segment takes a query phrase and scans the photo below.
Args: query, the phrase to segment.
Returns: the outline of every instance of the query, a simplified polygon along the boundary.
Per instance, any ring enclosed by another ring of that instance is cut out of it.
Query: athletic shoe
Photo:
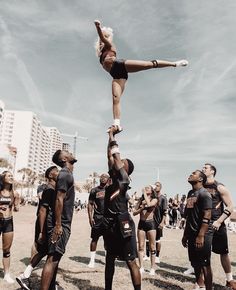
[[[11,277],[9,273],[7,275],[6,273],[3,279],[5,281],[10,284],[13,284],[15,282]]]
[[[236,289],[236,281],[234,280],[230,280],[232,281],[227,281],[226,283],[226,287],[230,288],[234,290]]]
[[[146,254],[143,258],[143,261],[146,261],[150,259]]]
[[[16,277],[16,280],[21,287],[21,288],[26,290],[30,290],[30,285],[29,278],[24,278],[23,275],[19,275],[21,276]]]
[[[145,272],[144,268],[142,266],[139,270],[141,275]]]
[[[194,274],[194,269],[191,267],[190,267],[185,271],[182,273],[185,275],[189,275]]]
[[[156,264],[160,264],[160,258],[159,257],[155,257],[155,262]]]
[[[176,66],[176,67],[183,66],[187,66],[188,65],[188,61],[183,59],[184,60],[180,60],[175,62]]]
[[[95,263],[90,261],[88,265],[89,268],[95,268]]]
[[[149,274],[150,276],[154,276],[155,274],[155,269],[151,268]]]

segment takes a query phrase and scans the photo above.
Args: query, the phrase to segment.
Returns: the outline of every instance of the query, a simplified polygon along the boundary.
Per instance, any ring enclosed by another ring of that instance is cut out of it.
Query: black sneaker
[[[16,280],[21,287],[23,289],[27,290],[31,290],[30,287],[30,283],[29,278],[24,278],[20,275],[21,276],[16,277]]]

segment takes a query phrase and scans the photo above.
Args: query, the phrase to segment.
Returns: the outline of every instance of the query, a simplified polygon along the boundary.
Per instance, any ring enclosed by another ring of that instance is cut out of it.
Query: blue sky
[[[236,118],[235,82],[236,76],[236,49],[235,18],[236,4],[234,0],[189,1],[185,0],[113,1],[71,0],[37,1],[1,1],[0,10],[0,96],[8,109],[33,110],[46,126],[56,126],[60,131],[72,134],[77,130],[81,136],[89,137],[89,141],[80,140],[77,147],[79,162],[76,171],[76,179],[84,179],[93,171],[101,172],[106,171],[106,129],[112,121],[111,78],[100,66],[93,48],[96,36],[93,20],[100,19],[104,25],[112,27],[114,31],[114,41],[118,50],[118,57],[128,59],[160,59],[175,60],[185,58],[190,62],[187,68],[169,68],[142,72],[130,75],[125,93],[122,97],[122,125],[125,129],[118,138],[122,155],[130,157],[135,162],[135,171],[133,175],[133,191],[155,181],[159,172],[164,192],[170,195],[186,193],[190,187],[186,180],[190,173],[207,162],[213,162],[218,170],[217,177],[230,189],[236,201],[235,168],[236,138],[235,140]]]

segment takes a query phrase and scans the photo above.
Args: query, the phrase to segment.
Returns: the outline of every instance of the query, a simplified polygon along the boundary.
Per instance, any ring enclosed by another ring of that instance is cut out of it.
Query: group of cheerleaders
[[[102,27],[100,21],[96,20],[94,22],[98,35],[98,39],[95,45],[96,53],[104,70],[108,72],[112,77],[112,89],[113,111],[113,116],[114,120],[112,126],[116,126],[120,132],[122,129],[120,119],[120,100],[125,88],[126,83],[128,79],[128,74],[151,69],[169,67],[179,67],[188,65],[188,61],[184,60],[179,60],[174,62],[161,60],[157,59],[149,61],[137,60],[126,60],[117,58],[117,51],[113,41],[113,30],[108,27]],[[1,174],[0,187],[0,234],[2,237],[3,263],[4,275],[4,280],[9,283],[13,283],[14,281],[11,277],[9,272],[10,264],[10,251],[13,239],[13,210],[18,211],[19,207],[19,196],[13,189],[13,176],[10,171],[5,171]],[[155,263],[153,259],[152,264]]]

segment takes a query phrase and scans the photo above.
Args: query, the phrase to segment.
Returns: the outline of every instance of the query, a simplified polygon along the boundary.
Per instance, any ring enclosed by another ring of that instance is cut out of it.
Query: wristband
[[[121,153],[119,151],[119,147],[117,146],[118,147],[113,147],[111,150],[111,154],[113,155],[114,154]]]
[[[210,222],[210,219],[206,218],[203,218],[202,223],[207,224],[211,223]]]
[[[231,213],[226,207],[223,212],[225,214],[229,217],[231,214]]]

